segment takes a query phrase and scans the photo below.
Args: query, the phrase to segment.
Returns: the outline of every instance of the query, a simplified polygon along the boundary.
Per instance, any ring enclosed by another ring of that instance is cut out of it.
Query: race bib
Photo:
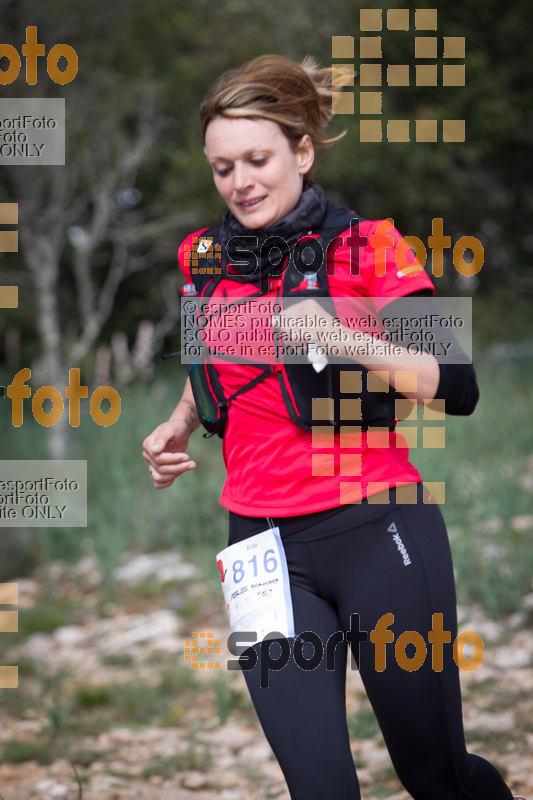
[[[217,555],[217,563],[232,632],[255,632],[256,638],[250,645],[262,640],[268,634],[274,631],[282,634],[287,638],[295,636],[293,611],[286,557],[278,527],[270,529],[227,547]]]

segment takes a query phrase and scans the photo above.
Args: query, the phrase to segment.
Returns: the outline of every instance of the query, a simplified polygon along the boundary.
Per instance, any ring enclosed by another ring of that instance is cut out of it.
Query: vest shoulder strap
[[[322,235],[331,231],[338,233],[349,228],[352,221],[360,222],[366,220],[353,211],[344,207],[340,207],[328,201],[325,213],[320,223],[316,232]]]
[[[213,278],[216,278],[220,271],[218,255],[216,251],[217,244],[220,245],[220,227],[206,228],[198,237],[198,241],[192,254],[191,263],[191,279],[195,286],[197,292],[200,296],[208,284]],[[192,264],[195,260],[198,264]],[[219,272],[215,272],[218,268]]]

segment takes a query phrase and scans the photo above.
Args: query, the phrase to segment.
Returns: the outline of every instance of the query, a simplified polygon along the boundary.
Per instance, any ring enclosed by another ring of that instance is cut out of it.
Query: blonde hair
[[[204,142],[208,125],[216,116],[258,118],[272,120],[278,124],[288,139],[292,148],[296,153],[301,137],[308,133],[315,149],[334,144],[344,136],[346,131],[332,138],[327,138],[327,128],[332,116],[332,68],[320,68],[313,57],[308,56],[299,64],[283,56],[271,54],[261,56],[221,75],[207,94],[200,108],[200,117]]]

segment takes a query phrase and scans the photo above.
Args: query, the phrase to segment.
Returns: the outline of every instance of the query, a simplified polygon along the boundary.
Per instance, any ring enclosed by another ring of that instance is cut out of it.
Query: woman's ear
[[[309,134],[305,134],[301,139],[298,146],[297,154],[299,162],[299,173],[303,175],[309,171],[314,163],[315,153],[311,138]]]

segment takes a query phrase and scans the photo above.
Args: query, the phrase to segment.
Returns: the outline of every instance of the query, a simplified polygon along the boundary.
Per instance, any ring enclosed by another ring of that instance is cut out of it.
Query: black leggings
[[[274,518],[284,544],[290,577],[296,635],[312,630],[324,644],[324,658],[315,669],[302,668],[302,656],[312,664],[317,643],[299,644],[300,666],[292,656],[294,640],[289,640],[292,655],[282,670],[268,672],[268,688],[261,678],[261,643],[254,646],[259,663],[244,672],[250,694],[267,738],[283,770],[293,800],[360,800],[359,786],[349,744],[345,705],[346,631],[357,630],[355,613],[359,615],[361,639],[367,631],[369,640],[352,644],[351,669],[358,667],[399,778],[415,800],[512,800],[512,795],[497,771],[487,761],[467,753],[463,731],[458,667],[453,659],[452,643],[442,645],[443,670],[434,670],[428,637],[434,613],[443,615],[443,629],[451,632],[451,643],[457,635],[455,587],[451,557],[445,526],[438,505],[423,502],[420,485],[417,504],[396,504],[393,490],[389,506],[363,503],[295,517]],[[230,545],[268,528],[266,519],[230,514]],[[394,641],[380,645],[371,641],[371,632],[384,614],[392,614]],[[423,654],[421,642],[394,650],[399,635],[408,631],[418,631],[426,642],[427,656],[419,669],[403,668],[418,664]],[[326,657],[325,644],[335,634],[334,662]],[[268,644],[272,660],[281,655],[281,645],[274,640]],[[375,662],[386,653],[385,665]],[[239,660],[245,666],[246,651]]]

